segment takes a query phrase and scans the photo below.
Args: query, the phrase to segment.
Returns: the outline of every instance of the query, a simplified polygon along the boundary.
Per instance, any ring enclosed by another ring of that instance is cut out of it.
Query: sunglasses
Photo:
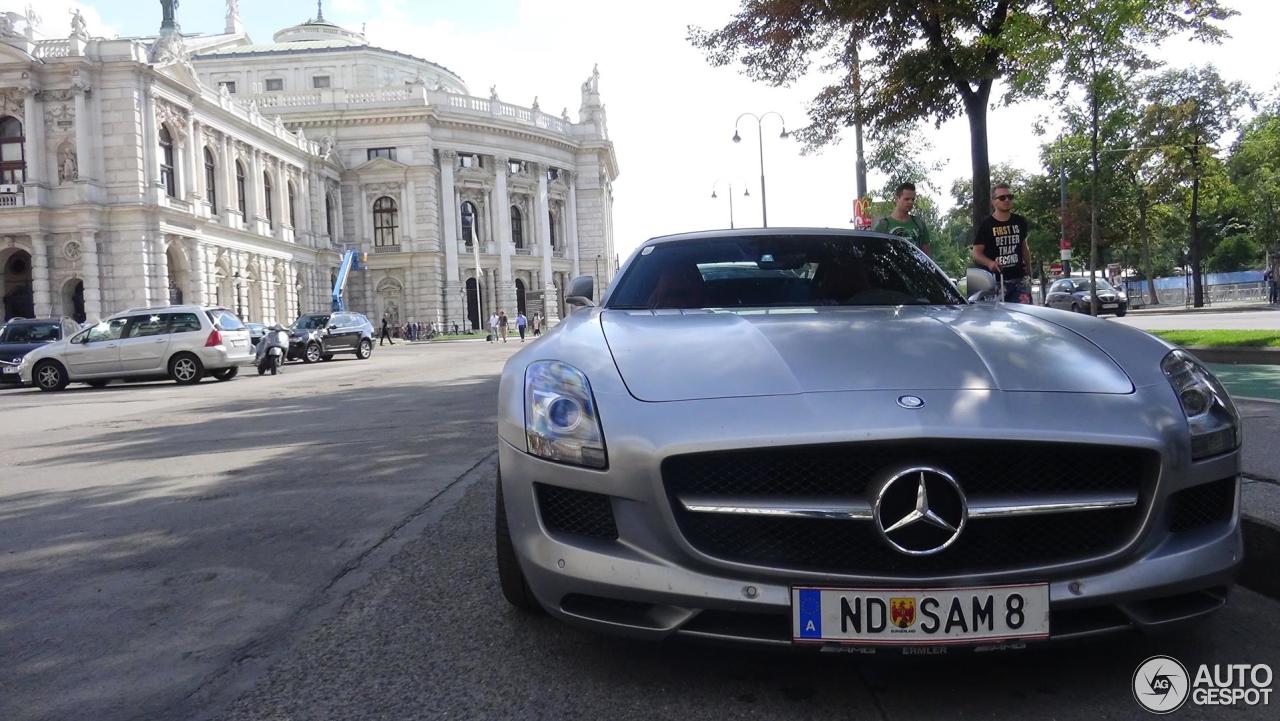
[[[995,200],[1002,201],[1009,201],[1013,200],[1014,196],[1013,194],[1004,194],[995,196]]]

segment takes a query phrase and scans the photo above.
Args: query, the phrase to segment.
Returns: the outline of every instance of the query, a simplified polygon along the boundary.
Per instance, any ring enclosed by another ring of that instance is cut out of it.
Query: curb
[[[1224,347],[1185,347],[1185,349],[1194,355],[1200,360],[1207,363],[1265,365],[1280,365],[1280,349],[1253,348],[1237,346],[1226,346]]]
[[[1280,564],[1280,527],[1271,522],[1241,514],[1245,551],[1244,560],[1238,580],[1241,585],[1274,599],[1280,600],[1280,573],[1276,572]]]

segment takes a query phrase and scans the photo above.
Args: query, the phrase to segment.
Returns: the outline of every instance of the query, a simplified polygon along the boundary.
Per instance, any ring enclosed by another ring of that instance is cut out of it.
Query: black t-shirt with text
[[[993,216],[989,216],[980,223],[976,231],[974,244],[976,248],[980,246],[983,253],[1000,264],[1002,276],[1007,280],[1024,278],[1027,274],[1021,251],[1022,242],[1027,238],[1029,225],[1025,217],[1015,213],[1006,221],[999,221]]]

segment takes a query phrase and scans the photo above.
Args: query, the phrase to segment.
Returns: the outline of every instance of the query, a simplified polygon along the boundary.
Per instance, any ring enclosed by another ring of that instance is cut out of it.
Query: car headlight
[[[581,371],[567,364],[556,361],[539,361],[528,365],[525,376],[525,422],[529,453],[554,461],[602,469],[607,467],[607,457],[602,430],[588,379]]]
[[[1163,360],[1161,366],[1177,395],[1190,429],[1192,461],[1228,452],[1239,447],[1243,438],[1239,414],[1225,389],[1213,374],[1190,354],[1183,350],[1173,350]]]

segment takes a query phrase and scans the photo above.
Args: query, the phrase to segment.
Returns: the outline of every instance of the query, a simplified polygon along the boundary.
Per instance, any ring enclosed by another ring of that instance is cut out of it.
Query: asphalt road
[[[186,388],[163,384],[71,391],[56,397],[31,391],[0,391],[0,424],[8,431],[0,459],[7,470],[0,498],[0,720],[159,719],[305,720],[490,718],[583,719],[864,718],[887,719],[1143,718],[1129,688],[1135,668],[1149,655],[1170,654],[1189,667],[1202,663],[1280,663],[1280,603],[1239,589],[1226,610],[1194,632],[1156,638],[1134,637],[1050,651],[956,657],[846,656],[685,644],[642,644],[584,633],[510,608],[502,601],[493,567],[493,400],[496,372],[515,345],[466,342],[386,349],[370,360],[288,368],[284,376]],[[1184,709],[1174,717],[1272,719],[1272,707]]]

